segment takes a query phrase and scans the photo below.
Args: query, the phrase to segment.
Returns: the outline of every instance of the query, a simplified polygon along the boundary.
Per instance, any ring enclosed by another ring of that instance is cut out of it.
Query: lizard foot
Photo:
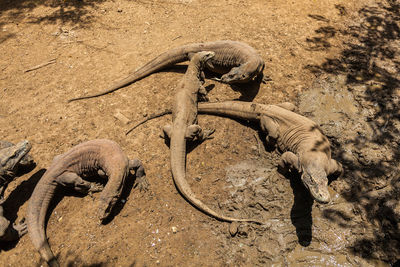
[[[268,82],[272,81],[272,79],[271,78],[267,76],[263,76],[261,80],[262,83],[265,84]]]
[[[104,188],[105,187],[101,184],[97,183],[91,183],[88,192],[91,195],[93,193],[102,191]]]
[[[25,218],[23,218],[18,224],[14,223],[13,226],[13,227],[17,232],[19,237],[21,237],[27,233],[28,232],[27,227],[27,223],[25,222]]]
[[[198,101],[201,102],[208,102],[209,100],[208,96],[205,94],[200,94],[199,92],[198,99],[199,97]]]
[[[142,177],[137,177],[135,181],[134,188],[138,188],[141,192],[143,191],[147,191],[149,186],[149,183],[146,177],[147,176],[140,176]]]
[[[204,129],[203,132],[202,140],[212,139],[215,138],[211,135],[215,132],[215,129]]]

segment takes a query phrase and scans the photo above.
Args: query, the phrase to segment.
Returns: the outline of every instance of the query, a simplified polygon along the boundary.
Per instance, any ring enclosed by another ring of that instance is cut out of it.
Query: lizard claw
[[[103,190],[104,188],[105,187],[101,184],[97,183],[91,183],[89,190],[89,194],[92,193],[99,192]]]
[[[267,76],[263,76],[261,81],[264,85],[265,84],[270,81],[272,81],[272,79],[271,78]]]
[[[203,140],[212,139],[215,137],[211,135],[215,132],[215,129],[206,129],[204,130],[203,131]]]
[[[146,177],[147,176],[140,176],[142,177],[137,177],[135,181],[134,188],[138,187],[137,188],[142,192],[143,191],[147,191],[149,186],[149,183]]]
[[[216,81],[221,82],[222,82],[222,79],[221,78],[213,77],[209,79]]]
[[[199,94],[198,98],[199,102],[208,102],[209,100],[208,96],[204,94]]]
[[[25,222],[25,218],[23,218],[18,224],[14,223],[13,226],[13,227],[17,232],[19,237],[21,237],[27,233],[28,232],[27,227],[27,223]]]

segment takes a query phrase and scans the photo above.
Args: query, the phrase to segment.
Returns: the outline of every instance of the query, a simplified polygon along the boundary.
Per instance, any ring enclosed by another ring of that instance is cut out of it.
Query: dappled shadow
[[[87,0],[83,1],[77,0],[60,1],[54,0],[41,1],[37,0],[0,0],[0,26],[8,21],[15,23],[22,21],[39,24],[42,23],[59,24],[63,25],[67,23],[75,24],[82,27],[91,23],[95,17],[90,11],[105,0],[100,0],[96,1],[92,0]],[[41,6],[49,8],[40,15],[35,14],[32,10]]]
[[[327,58],[322,65],[308,65],[307,68],[318,76],[323,73],[334,75],[344,75],[346,79],[346,84],[361,108],[361,112],[372,132],[372,136],[360,131],[352,140],[345,136],[338,136],[338,143],[334,145],[335,156],[345,167],[347,174],[343,177],[350,186],[349,190],[341,195],[348,201],[353,203],[357,211],[365,215],[365,220],[361,221],[363,225],[373,225],[374,231],[374,238],[361,236],[352,246],[353,252],[365,258],[375,258],[394,263],[400,253],[400,231],[399,227],[400,215],[400,177],[399,173],[400,153],[400,110],[399,105],[400,89],[400,30],[398,22],[400,18],[400,2],[388,0],[373,6],[366,6],[358,11],[359,21],[355,21],[353,25],[345,29],[336,29],[331,26],[329,20],[322,20],[318,17],[311,17],[327,24],[316,31],[316,36],[308,38],[309,50],[327,50],[331,47],[330,40],[339,31],[346,41],[342,43],[344,48],[340,54],[333,58]],[[355,160],[348,158],[348,153],[342,146],[351,144],[354,149]],[[331,209],[325,216],[335,222],[335,217],[340,215]],[[348,15],[344,7],[336,5],[339,15]]]

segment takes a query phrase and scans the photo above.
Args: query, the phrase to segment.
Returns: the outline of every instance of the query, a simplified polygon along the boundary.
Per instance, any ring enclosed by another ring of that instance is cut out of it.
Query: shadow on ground
[[[31,0],[0,0],[0,19],[1,17],[0,27],[8,20],[17,23],[23,20],[26,20],[30,23],[50,23],[54,24],[59,23],[62,25],[66,23],[72,23],[81,27],[90,24],[95,17],[91,14],[90,10],[91,10],[104,1],[105,0],[95,1],[88,0],[90,1],[71,0],[65,1],[49,0],[45,1]],[[37,16],[33,15],[32,11],[40,6],[49,8],[48,12],[43,14],[42,16]]]
[[[358,11],[360,20],[345,29],[334,29],[329,20],[317,15],[309,16],[326,24],[315,31],[317,35],[306,39],[311,51],[326,50],[331,47],[331,38],[337,34],[341,34],[346,41],[341,44],[345,47],[337,57],[327,58],[322,65],[308,65],[307,68],[318,76],[322,74],[335,75],[344,75],[346,79],[346,84],[356,100],[361,107],[360,111],[366,118],[366,122],[372,132],[372,136],[359,131],[354,138],[344,137],[338,137],[338,143],[334,144],[335,157],[345,165],[346,173],[343,178],[350,186],[349,190],[342,195],[345,199],[353,204],[356,211],[362,214],[362,227],[368,225],[373,228],[373,237],[366,237],[360,236],[351,248],[354,253],[368,259],[378,259],[393,263],[397,261],[400,254],[400,177],[399,173],[400,153],[400,111],[399,107],[400,87],[400,30],[398,22],[400,18],[400,2],[388,0],[375,6],[366,6]],[[350,144],[354,147],[355,161],[349,160],[342,145]],[[335,5],[340,15],[347,15],[346,11],[343,6]],[[325,217],[334,219],[331,215],[340,211],[331,210]],[[385,153],[377,153],[377,149],[384,149]],[[369,156],[363,152],[367,147]],[[376,158],[372,157],[373,152],[377,154]]]

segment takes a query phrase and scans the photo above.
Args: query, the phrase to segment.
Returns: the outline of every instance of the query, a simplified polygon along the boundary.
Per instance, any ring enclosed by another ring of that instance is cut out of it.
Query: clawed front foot
[[[142,177],[137,177],[135,181],[134,188],[138,188],[141,192],[143,191],[147,191],[149,186],[149,183],[146,177],[147,176],[140,176]]]
[[[18,224],[14,223],[13,226],[13,227],[17,232],[19,237],[21,237],[27,233],[28,232],[27,227],[27,222],[26,224],[25,219],[22,219]]]
[[[94,193],[102,191],[104,188],[105,187],[101,184],[97,183],[92,183],[91,182],[90,187],[88,191],[88,194],[91,195]]]
[[[208,96],[205,94],[200,94],[199,92],[198,97],[198,101],[201,102],[208,102],[209,100]]]
[[[215,137],[211,135],[215,132],[215,129],[206,129],[202,131],[204,132],[203,133],[202,140],[212,139]]]
[[[263,76],[261,80],[262,83],[265,84],[268,82],[272,81],[272,79],[271,78],[267,76]]]

